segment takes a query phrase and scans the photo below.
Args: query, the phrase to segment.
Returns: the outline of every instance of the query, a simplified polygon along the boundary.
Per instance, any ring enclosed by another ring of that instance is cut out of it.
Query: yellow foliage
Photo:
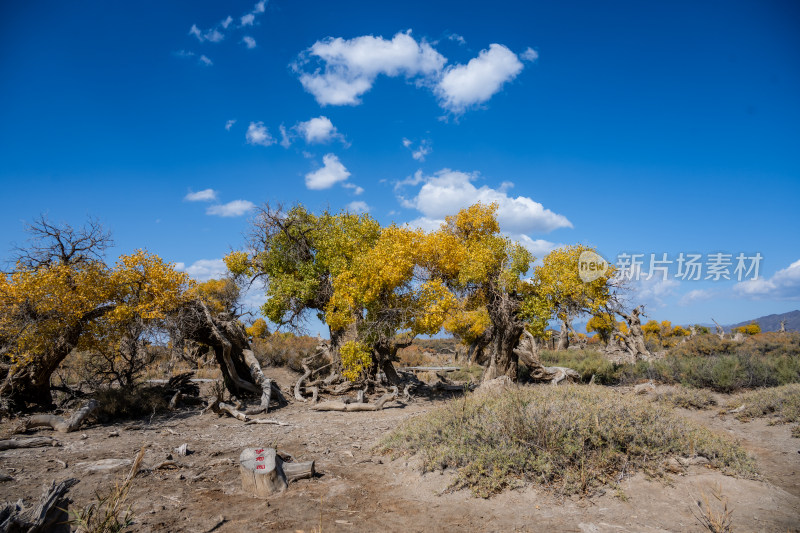
[[[747,335],[755,335],[761,332],[761,328],[758,323],[753,322],[753,323],[735,328],[734,327],[732,331],[735,333],[741,333]]]
[[[372,363],[372,360],[369,349],[363,344],[355,341],[349,341],[341,346],[340,353],[343,370],[343,376],[351,382],[357,381],[369,367]]]
[[[254,338],[265,338],[269,336],[269,332],[266,321],[262,318],[257,318],[250,326],[246,328],[246,333],[250,336]]]

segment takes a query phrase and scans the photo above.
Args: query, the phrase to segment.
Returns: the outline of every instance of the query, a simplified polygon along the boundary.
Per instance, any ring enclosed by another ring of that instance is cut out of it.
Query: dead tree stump
[[[241,452],[239,460],[243,491],[258,497],[265,497],[282,492],[288,487],[288,483],[300,479],[314,477],[314,461],[297,463],[288,463],[283,461],[274,448],[247,448]]]

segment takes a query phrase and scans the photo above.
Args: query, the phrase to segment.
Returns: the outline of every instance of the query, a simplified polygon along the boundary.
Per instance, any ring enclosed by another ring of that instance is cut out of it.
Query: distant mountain
[[[773,314],[730,325],[724,327],[725,331],[729,331],[733,328],[743,326],[754,322],[758,323],[762,331],[776,331],[780,329],[780,324],[781,320],[786,320],[785,327],[787,331],[800,331],[800,310],[796,310],[790,312],[779,314]]]

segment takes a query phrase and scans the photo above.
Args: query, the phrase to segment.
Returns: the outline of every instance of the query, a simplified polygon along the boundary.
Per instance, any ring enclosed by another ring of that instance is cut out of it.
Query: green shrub
[[[496,394],[476,393],[409,421],[384,438],[379,447],[383,453],[420,455],[425,471],[453,468],[458,472],[452,488],[471,488],[476,495],[485,497],[527,480],[561,494],[590,493],[600,485],[613,485],[623,471],[642,470],[654,475],[662,474],[664,461],[674,455],[700,455],[708,458],[712,465],[727,473],[751,477],[755,475],[754,462],[739,445],[726,436],[718,435],[675,414],[670,408],[633,395],[622,395],[605,387],[568,385],[559,387],[513,387]]]

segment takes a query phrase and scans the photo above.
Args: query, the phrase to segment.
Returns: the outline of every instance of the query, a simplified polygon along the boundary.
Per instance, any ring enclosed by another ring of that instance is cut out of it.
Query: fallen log
[[[55,430],[61,432],[73,432],[77,430],[86,418],[98,408],[99,404],[95,400],[91,400],[74,413],[68,420],[58,415],[35,415],[31,417],[15,430],[15,433],[22,433],[32,428],[41,427],[50,427]]]
[[[398,395],[398,388],[394,385],[392,392],[385,394],[374,403],[350,403],[342,401],[327,401],[310,406],[312,410],[321,411],[340,411],[344,412],[365,411],[377,411],[382,410],[387,402],[395,400]]]
[[[34,438],[20,439],[0,440],[0,451],[9,449],[28,448],[50,446],[60,446],[60,443],[56,440],[50,437],[32,437]]]
[[[241,452],[239,460],[243,491],[258,497],[267,497],[273,494],[283,492],[288,487],[288,483],[301,479],[313,477],[314,473],[314,461],[299,463],[288,463],[283,461],[274,448],[247,448]]]
[[[70,531],[69,518],[67,508],[70,502],[66,495],[70,488],[79,482],[74,478],[69,478],[58,483],[54,482],[45,490],[36,506],[26,510],[21,500],[15,503],[7,503],[0,508],[0,532],[49,533],[66,533]]]

